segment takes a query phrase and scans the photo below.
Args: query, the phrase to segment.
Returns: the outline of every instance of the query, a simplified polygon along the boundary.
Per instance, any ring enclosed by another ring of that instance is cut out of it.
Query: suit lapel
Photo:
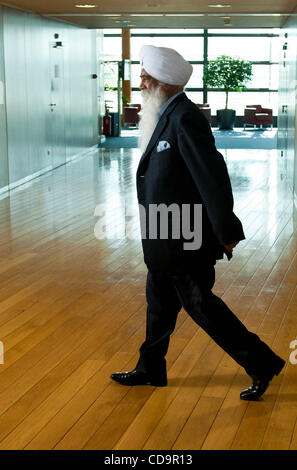
[[[150,140],[145,151],[140,159],[138,168],[141,168],[140,167],[149,155],[151,151],[155,145],[159,137],[167,124],[168,119],[168,115],[172,112],[178,103],[182,100],[188,99],[184,93],[180,95],[175,99],[170,104],[163,114],[158,122]]]

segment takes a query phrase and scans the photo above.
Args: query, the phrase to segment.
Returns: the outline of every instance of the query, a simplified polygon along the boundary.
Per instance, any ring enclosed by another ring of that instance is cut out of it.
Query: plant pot
[[[236,113],[235,110],[223,109],[219,110],[217,110],[217,126],[221,129],[233,129],[234,127]]]

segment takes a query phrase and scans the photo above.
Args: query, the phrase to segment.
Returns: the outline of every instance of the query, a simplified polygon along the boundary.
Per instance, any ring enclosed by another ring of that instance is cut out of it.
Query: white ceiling
[[[95,4],[95,8],[90,9],[74,7],[79,3],[84,4],[84,0],[7,0],[1,4],[55,18],[88,28],[225,28],[279,28],[285,23],[287,18],[297,8],[297,0],[283,0],[279,1],[273,0],[220,0],[223,5],[230,5],[230,7],[218,8],[209,7],[209,5],[219,3],[214,0],[156,0],[86,0],[86,3]],[[180,15],[182,14],[189,16],[169,16],[167,15]],[[146,16],[132,16],[136,14],[142,14]],[[230,26],[225,26],[225,22],[230,23]]]

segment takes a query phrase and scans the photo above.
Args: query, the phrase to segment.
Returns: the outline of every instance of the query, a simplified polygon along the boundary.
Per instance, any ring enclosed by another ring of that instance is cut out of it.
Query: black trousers
[[[179,274],[155,272],[148,272],[146,285],[147,309],[146,340],[140,347],[140,357],[136,369],[149,375],[153,378],[157,379],[166,377],[166,361],[165,357],[168,349],[170,337],[175,328],[178,313],[183,307],[196,323],[243,368],[250,376],[271,377],[283,366],[283,360],[278,356],[255,334],[249,331],[220,298],[213,294],[211,290],[215,280],[215,270],[213,264],[205,263],[196,270],[183,275]]]

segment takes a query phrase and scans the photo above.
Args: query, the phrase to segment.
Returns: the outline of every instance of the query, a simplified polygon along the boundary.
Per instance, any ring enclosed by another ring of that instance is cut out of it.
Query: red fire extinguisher
[[[111,117],[108,110],[106,110],[106,113],[104,117],[103,118],[103,134],[109,136],[107,135],[111,135]]]

